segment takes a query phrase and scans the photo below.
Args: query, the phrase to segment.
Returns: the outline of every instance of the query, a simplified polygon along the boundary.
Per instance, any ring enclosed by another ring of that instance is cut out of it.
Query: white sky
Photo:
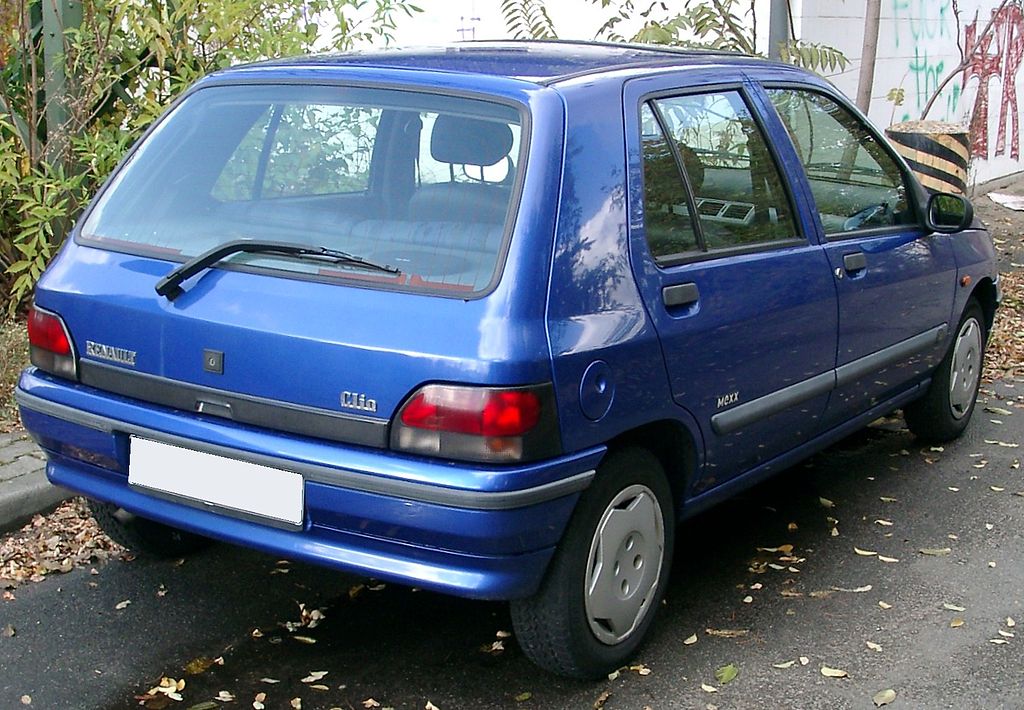
[[[401,17],[395,32],[396,44],[408,46],[445,43],[467,39],[502,39],[510,36],[500,10],[501,0],[418,0],[413,2],[424,10],[411,18]],[[613,11],[612,7],[601,9],[600,3],[587,0],[546,0],[546,8],[560,37],[564,39],[593,40],[599,27]],[[768,0],[758,0],[757,15],[766,25],[768,14]],[[621,29],[621,34],[628,36],[640,26],[640,21]],[[794,15],[799,15],[800,1],[794,3]],[[766,27],[759,27],[759,31],[766,31]]]
[[[412,18],[401,18],[395,33],[397,45],[439,44],[466,39],[500,39],[509,37],[500,9],[501,0],[420,0],[414,3],[424,10]],[[548,13],[561,37],[568,39],[592,39],[608,12],[585,0],[549,0],[546,4]]]

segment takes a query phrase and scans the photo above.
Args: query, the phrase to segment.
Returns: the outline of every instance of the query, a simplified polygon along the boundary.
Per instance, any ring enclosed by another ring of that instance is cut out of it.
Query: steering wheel
[[[857,212],[850,216],[843,222],[843,231],[854,231],[862,228],[874,226],[884,226],[891,223],[891,220],[885,221],[879,221],[875,224],[871,223],[880,218],[893,215],[888,203],[884,202],[878,204],[872,205]]]

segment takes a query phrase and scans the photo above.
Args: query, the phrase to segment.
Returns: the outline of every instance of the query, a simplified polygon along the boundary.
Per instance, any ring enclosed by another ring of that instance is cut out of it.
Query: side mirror
[[[947,193],[935,193],[929,197],[926,208],[926,227],[934,232],[947,233],[952,233],[968,228],[974,221],[973,205],[964,196]]]

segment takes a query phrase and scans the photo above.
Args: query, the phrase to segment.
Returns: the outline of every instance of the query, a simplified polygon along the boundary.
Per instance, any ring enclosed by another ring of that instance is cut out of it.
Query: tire
[[[904,407],[904,415],[908,427],[915,436],[927,443],[941,443],[955,439],[964,431],[972,416],[980,383],[987,337],[984,314],[979,303],[973,297],[966,306],[949,349],[934,374],[925,396]]]
[[[100,528],[113,540],[124,547],[136,553],[159,558],[179,557],[201,549],[212,543],[210,539],[168,526],[130,513],[112,504],[92,500],[88,500],[90,511]]]
[[[535,664],[558,675],[585,679],[599,678],[624,665],[633,656],[651,625],[663,597],[672,558],[674,519],[671,490],[659,461],[644,449],[626,449],[611,453],[601,465],[593,484],[582,494],[566,532],[554,556],[539,590],[531,597],[511,602],[513,627],[520,647]]]

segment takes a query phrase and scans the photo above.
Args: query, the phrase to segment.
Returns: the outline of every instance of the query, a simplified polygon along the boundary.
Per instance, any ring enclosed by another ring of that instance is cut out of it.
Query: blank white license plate
[[[298,525],[303,522],[303,480],[301,475],[296,473],[140,438],[130,437],[129,484],[240,512]]]

